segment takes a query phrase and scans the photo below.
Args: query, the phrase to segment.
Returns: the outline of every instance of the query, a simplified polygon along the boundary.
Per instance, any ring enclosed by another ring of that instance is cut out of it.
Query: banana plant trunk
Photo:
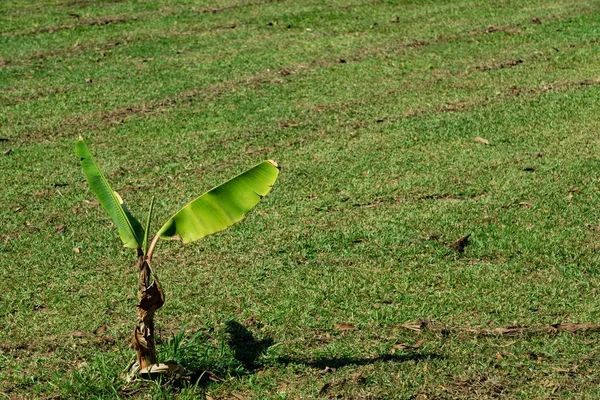
[[[157,310],[162,307],[165,301],[163,290],[157,277],[152,274],[151,265],[151,253],[144,255],[140,248],[138,251],[138,263],[139,267],[138,276],[138,293],[137,320],[133,335],[132,345],[136,351],[140,369],[144,369],[153,364],[157,364],[157,359],[154,335],[154,315]]]

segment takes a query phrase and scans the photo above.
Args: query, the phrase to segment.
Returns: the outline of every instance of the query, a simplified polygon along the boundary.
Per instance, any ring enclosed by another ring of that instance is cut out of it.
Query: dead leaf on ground
[[[79,254],[80,254],[80,249],[76,247],[74,248],[73,249],[74,253]]]
[[[423,340],[418,340],[414,345],[410,345],[402,343],[395,344],[393,347],[398,350],[404,350],[413,351],[418,349],[422,346],[425,341]]]
[[[473,140],[478,143],[485,144],[483,145],[488,145],[490,144],[488,140],[484,138],[480,137],[475,137]]]
[[[358,329],[355,327],[357,326],[347,323],[335,323],[333,327],[338,330],[341,331],[350,331]]]
[[[72,332],[68,335],[74,338],[83,338],[88,337],[91,335],[87,333],[79,330],[76,330]]]
[[[107,330],[108,329],[106,325],[102,325],[94,330],[93,333],[98,336],[100,336],[104,334]]]
[[[63,224],[58,225],[55,229],[55,232],[59,234],[64,232],[66,228],[67,227]]]
[[[111,346],[109,345],[114,345],[118,342],[113,338],[108,336],[98,336],[94,341],[94,343],[101,345],[106,345]]]
[[[459,253],[465,252],[464,251],[464,249],[468,244],[471,234],[468,234],[461,237],[455,242],[449,246],[450,248]]]
[[[554,371],[560,373],[568,373],[573,372],[569,369],[563,368],[557,367],[559,368],[554,368]]]
[[[292,74],[293,72],[289,69],[283,67],[278,70],[279,74],[283,76],[288,76]]]
[[[225,380],[221,378],[212,372],[210,371],[204,371],[204,374],[207,375],[209,380],[215,382],[224,382]]]
[[[426,46],[427,44],[427,42],[420,40],[414,40],[406,45],[409,47],[413,47],[417,48]]]
[[[552,328],[557,331],[567,331],[573,333],[592,330],[598,330],[599,326],[589,323],[560,323],[556,324],[551,324]]]
[[[245,398],[245,397],[241,395],[236,393],[232,393],[231,396],[231,398],[239,400],[244,400]]]
[[[511,326],[507,327],[499,327],[492,330],[492,333],[500,335],[513,335],[523,333],[523,332],[525,328],[520,326]]]
[[[427,325],[428,324],[424,321],[411,321],[401,325],[403,328],[419,332],[425,329]]]

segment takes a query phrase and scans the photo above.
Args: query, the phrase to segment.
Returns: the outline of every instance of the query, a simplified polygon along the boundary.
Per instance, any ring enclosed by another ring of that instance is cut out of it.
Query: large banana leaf
[[[120,196],[114,191],[113,191],[105,177],[94,160],[82,137],[77,141],[75,151],[80,160],[81,165],[88,184],[99,200],[101,204],[116,225],[118,229],[120,237],[125,247],[132,248],[141,248],[144,236],[144,232],[140,223],[131,215]]]
[[[248,211],[254,207],[271,189],[278,176],[279,170],[277,164],[273,161],[269,160],[263,162],[243,173],[205,193],[189,203],[167,221],[157,233],[162,239],[171,239],[180,238],[185,244],[222,230],[243,219]]]

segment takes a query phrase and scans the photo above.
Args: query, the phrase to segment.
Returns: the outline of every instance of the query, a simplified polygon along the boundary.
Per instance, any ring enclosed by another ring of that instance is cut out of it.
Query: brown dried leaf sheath
[[[150,261],[142,255],[139,259],[138,289],[137,321],[134,332],[132,344],[137,353],[139,365],[142,369],[157,362],[154,335],[154,314],[158,309],[162,307],[165,301],[163,290],[157,277],[152,275],[150,265]]]

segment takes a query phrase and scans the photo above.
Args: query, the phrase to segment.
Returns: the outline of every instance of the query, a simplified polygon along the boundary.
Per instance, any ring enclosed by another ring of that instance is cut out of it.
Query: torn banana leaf
[[[140,223],[132,216],[119,195],[113,190],[95,161],[83,139],[81,138],[77,141],[75,151],[80,160],[81,165],[86,179],[91,189],[97,197],[103,207],[116,225],[118,229],[120,237],[125,247],[132,248],[141,248],[144,236],[144,232]]]
[[[248,212],[270,191],[279,174],[279,167],[273,160],[267,160],[205,193],[189,203],[167,221],[157,233],[163,239],[175,239],[179,238],[185,243],[191,242],[224,229],[243,219]]]

